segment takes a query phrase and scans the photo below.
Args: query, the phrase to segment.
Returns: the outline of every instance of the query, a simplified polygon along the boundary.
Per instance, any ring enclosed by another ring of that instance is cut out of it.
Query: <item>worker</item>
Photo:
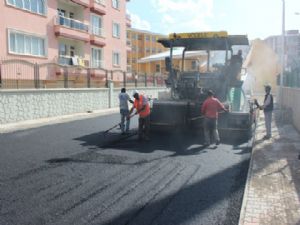
[[[119,94],[119,106],[120,110],[121,120],[120,126],[122,134],[126,134],[129,130],[130,122],[130,118],[128,117],[129,113],[128,100],[130,103],[134,103],[133,102],[130,97],[126,92],[126,88],[122,88],[120,93]],[[125,118],[126,120],[126,126],[125,123]]]
[[[259,109],[264,111],[265,122],[266,134],[263,138],[264,139],[270,139],[272,136],[271,129],[272,117],[272,113],[274,106],[273,101],[273,97],[271,93],[271,86],[269,85],[265,85],[265,91],[264,104],[260,106],[255,98],[255,100],[254,100]]]
[[[237,54],[232,56],[231,59],[230,63],[233,64],[237,64],[241,67],[243,62],[242,51],[243,50],[239,49]]]
[[[236,80],[240,80],[240,77],[239,77],[241,70],[243,62],[242,51],[243,50],[238,50],[238,53],[236,55],[232,55],[232,56],[230,60],[230,77],[231,81],[229,81],[234,83]]]
[[[201,108],[201,112],[204,117],[204,135],[205,139],[204,146],[206,147],[210,145],[211,143],[211,132],[213,135],[213,141],[215,141],[215,144],[218,145],[220,144],[220,139],[217,126],[218,122],[218,113],[220,110],[224,110],[225,112],[229,112],[228,111],[224,106],[218,99],[214,97],[214,94],[212,90],[209,90],[207,99],[205,100]]]
[[[144,95],[140,94],[139,93],[136,89],[133,93],[134,101],[133,107],[130,109],[128,117],[131,115],[134,109],[136,110],[135,114],[139,114],[138,127],[138,136],[139,140],[151,140],[149,139],[150,127],[150,105],[148,100]]]

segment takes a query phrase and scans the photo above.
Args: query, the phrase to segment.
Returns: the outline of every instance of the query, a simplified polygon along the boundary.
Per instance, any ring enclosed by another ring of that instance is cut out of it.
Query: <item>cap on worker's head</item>
[[[139,94],[138,90],[134,90],[133,92],[133,96],[136,96],[134,95]]]
[[[214,94],[212,90],[208,90],[207,93],[208,96],[213,96]]]
[[[266,88],[264,89],[271,90],[271,85],[267,84],[263,86]]]

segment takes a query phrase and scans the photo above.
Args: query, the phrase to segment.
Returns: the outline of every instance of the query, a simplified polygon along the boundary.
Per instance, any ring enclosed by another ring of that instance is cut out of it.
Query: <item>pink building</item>
[[[14,58],[26,60],[39,63],[54,62],[64,65],[83,65],[95,68],[101,68],[109,70],[121,70],[125,71],[127,62],[126,57],[126,27],[130,25],[130,19],[126,15],[126,2],[130,0],[5,0],[0,2],[0,59]]]

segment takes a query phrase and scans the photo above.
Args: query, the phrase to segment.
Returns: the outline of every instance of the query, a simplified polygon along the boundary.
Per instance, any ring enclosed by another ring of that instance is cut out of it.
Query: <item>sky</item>
[[[170,33],[212,31],[217,31],[224,30],[231,34],[246,34],[252,40],[257,38],[264,39],[269,36],[274,35],[280,35],[282,31],[282,0],[130,0],[127,4],[127,11],[131,16],[131,23],[133,28],[145,30],[166,35]],[[300,0],[285,0],[285,30],[291,30],[293,29],[300,30],[300,15],[295,14],[300,11]]]

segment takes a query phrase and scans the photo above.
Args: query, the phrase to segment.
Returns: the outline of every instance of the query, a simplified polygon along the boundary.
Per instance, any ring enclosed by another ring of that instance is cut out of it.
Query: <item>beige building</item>
[[[127,71],[137,74],[146,74],[144,73],[151,74],[160,73],[164,67],[164,60],[162,60],[155,62],[144,64],[138,64],[138,60],[145,57],[166,51],[167,49],[165,48],[159,43],[156,41],[160,38],[165,38],[168,36],[164,35],[155,33],[143,30],[140,30],[128,27],[127,30],[127,46],[129,47],[127,53]]]

